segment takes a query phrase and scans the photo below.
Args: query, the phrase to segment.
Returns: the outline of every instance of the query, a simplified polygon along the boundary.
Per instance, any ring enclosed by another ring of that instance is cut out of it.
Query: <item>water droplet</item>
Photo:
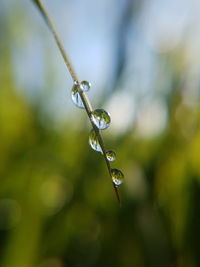
[[[98,129],[102,130],[108,128],[110,124],[111,120],[109,113],[107,112],[103,109],[97,109],[93,111],[91,115],[91,118],[93,122],[97,127]]]
[[[85,108],[80,96],[80,95],[78,91],[78,89],[79,85],[77,81],[75,81],[73,86],[72,89],[71,94],[72,100],[75,105],[80,108]]]
[[[118,169],[115,168],[111,169],[111,175],[113,183],[117,186],[121,185],[124,181],[124,177],[123,173]]]
[[[96,134],[94,130],[95,129],[92,129],[89,135],[89,143],[92,149],[98,152],[101,152],[102,154],[102,150],[100,145]]]
[[[86,81],[82,81],[80,85],[81,90],[85,91],[86,92],[87,90],[88,92],[91,86],[90,82]]]
[[[107,151],[106,152],[106,156],[108,160],[108,161],[112,162],[116,160],[116,154],[113,150],[109,150]]]

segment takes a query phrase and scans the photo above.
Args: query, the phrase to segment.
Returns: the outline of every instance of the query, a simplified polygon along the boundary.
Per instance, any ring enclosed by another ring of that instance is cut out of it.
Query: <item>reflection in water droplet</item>
[[[91,86],[90,82],[86,81],[82,81],[80,85],[81,90],[85,91],[86,92],[87,90],[88,92]]]
[[[117,186],[121,185],[124,181],[124,177],[123,173],[118,169],[115,168],[111,169],[111,175],[113,183]]]
[[[108,128],[110,124],[111,120],[109,113],[107,112],[103,109],[97,109],[93,111],[91,115],[91,118],[93,122],[97,127],[98,128],[101,130]]]
[[[116,160],[116,154],[113,150],[109,150],[107,151],[106,152],[106,156],[108,160],[108,161],[112,162]]]
[[[72,100],[75,105],[80,108],[85,108],[80,96],[79,91],[78,93],[78,88],[79,86],[77,82],[75,81],[73,86],[72,89],[71,94]]]
[[[101,152],[102,154],[102,150],[100,145],[96,134],[94,130],[95,129],[92,129],[89,135],[89,143],[93,150],[98,151],[96,152]]]

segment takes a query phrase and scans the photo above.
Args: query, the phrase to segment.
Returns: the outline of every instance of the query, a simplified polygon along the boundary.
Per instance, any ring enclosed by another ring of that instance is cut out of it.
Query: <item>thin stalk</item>
[[[41,1],[42,0],[31,0],[34,2],[44,18],[48,26],[54,37],[58,47],[60,51],[68,70],[74,82],[77,81],[80,86],[80,81],[73,67],[65,50],[59,37],[53,22],[52,21],[47,10]],[[79,85],[78,87],[78,91],[79,93],[84,106],[87,114],[94,130],[96,134],[103,153],[104,158],[108,169],[109,174],[111,178],[111,167],[106,155],[106,151],[102,136],[98,128],[96,127],[91,118],[91,113],[93,110],[92,106],[86,94],[81,89]],[[118,188],[112,181],[113,187],[118,201],[121,205],[121,201]]]
[[[111,173],[111,168],[110,163],[107,158],[106,153],[105,145],[102,137],[99,130],[93,122],[91,118],[91,114],[92,110],[93,110],[90,102],[85,93],[80,89],[79,88],[79,93],[86,110],[87,114],[89,118],[93,128],[97,136],[100,146],[102,150],[105,161],[111,178],[112,178]],[[119,192],[118,187],[112,182],[117,199],[119,203],[120,204],[121,204],[121,200]]]
[[[73,80],[78,80],[78,78],[74,69],[64,48],[62,44],[62,42],[60,38],[59,37],[53,22],[51,19],[47,10],[43,4],[40,0],[32,0],[36,5],[41,13],[47,24],[54,37],[58,47],[60,51],[66,65],[68,69]]]

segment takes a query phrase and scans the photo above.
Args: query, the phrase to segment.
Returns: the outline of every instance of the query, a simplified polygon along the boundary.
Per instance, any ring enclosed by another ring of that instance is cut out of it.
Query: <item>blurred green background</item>
[[[84,111],[76,108],[71,101],[70,92],[72,81],[51,35],[38,11],[31,1],[23,0],[15,1],[0,0],[0,267],[77,267],[82,266],[151,267],[200,267],[200,126],[200,21],[199,14],[200,4],[198,0],[152,1],[139,0],[61,1],[48,0],[44,2],[55,22],[66,49],[81,80],[88,80],[93,84],[89,96],[94,106],[104,108],[111,113],[112,122],[110,128],[102,133],[107,149],[113,148],[117,154],[117,160],[111,165],[124,171],[125,182],[120,188],[122,207],[118,206],[104,161],[101,155],[91,150],[88,144],[89,123]]]

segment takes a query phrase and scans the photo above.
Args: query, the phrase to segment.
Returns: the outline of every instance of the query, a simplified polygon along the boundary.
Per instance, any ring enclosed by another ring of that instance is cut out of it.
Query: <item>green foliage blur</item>
[[[11,47],[12,40],[4,33],[4,37],[0,44],[0,229],[0,267],[74,267],[78,266],[155,267],[200,267],[200,131],[199,125],[200,115],[200,105],[188,106],[183,103],[182,89],[186,90],[182,77],[184,70],[179,58],[184,58],[184,51],[165,55],[172,73],[171,89],[164,98],[168,111],[168,117],[164,131],[155,137],[141,138],[134,125],[122,134],[115,136],[111,133],[105,136],[105,142],[117,152],[118,158],[114,166],[121,168],[125,175],[125,184],[120,187],[122,206],[117,203],[106,167],[101,155],[91,150],[88,145],[88,128],[86,115],[77,128],[76,120],[68,118],[62,127],[55,128],[51,119],[47,116],[44,124],[44,115],[36,100],[33,104],[19,92],[12,68]]]

